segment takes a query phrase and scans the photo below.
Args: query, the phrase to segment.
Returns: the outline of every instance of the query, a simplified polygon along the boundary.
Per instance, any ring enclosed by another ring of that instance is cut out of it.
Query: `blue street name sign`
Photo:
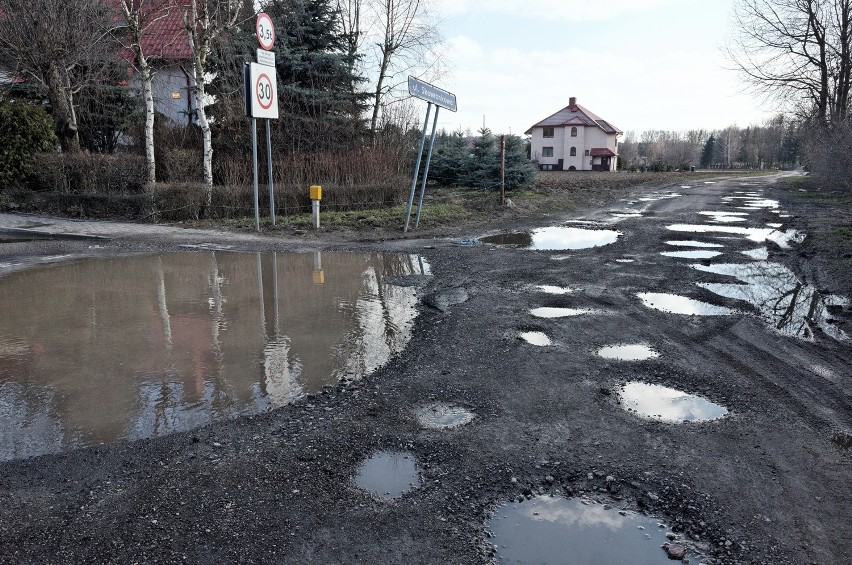
[[[408,76],[408,90],[411,95],[449,110],[455,112],[457,111],[456,96],[449,92],[443,90],[413,77]]]

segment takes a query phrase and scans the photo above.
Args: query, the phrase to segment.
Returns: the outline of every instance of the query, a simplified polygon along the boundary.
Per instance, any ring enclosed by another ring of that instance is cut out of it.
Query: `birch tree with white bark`
[[[208,61],[214,42],[224,33],[232,29],[238,22],[243,4],[243,0],[191,0],[189,9],[184,12],[184,22],[193,56],[192,68],[197,121],[202,133],[202,163],[203,182],[206,187],[206,203],[208,207],[212,204],[213,173],[212,168],[213,151],[210,121],[205,108],[206,102],[206,87],[208,83]]]
[[[138,73],[145,110],[144,145],[146,160],[146,177],[149,189],[156,183],[156,167],[154,133],[155,109],[153,91],[153,81],[155,69],[151,59],[162,56],[162,52],[146,53],[146,41],[159,21],[170,16],[178,7],[174,0],[119,0],[125,23],[119,31],[126,31],[127,38],[119,36],[119,41],[132,51],[134,55],[133,65]],[[161,41],[160,46],[166,45]]]

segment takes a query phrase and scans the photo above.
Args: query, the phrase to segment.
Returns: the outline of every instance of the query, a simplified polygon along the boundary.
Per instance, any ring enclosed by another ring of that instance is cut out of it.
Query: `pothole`
[[[613,230],[590,229],[571,227],[556,226],[537,229],[529,232],[505,233],[481,238],[481,242],[505,246],[513,246],[525,249],[542,250],[577,250],[608,245],[616,242],[623,233]]]
[[[363,461],[359,466],[354,479],[356,485],[363,490],[369,492],[378,498],[388,500],[397,498],[419,486],[421,481],[419,468],[414,455],[410,452],[378,451]]]
[[[668,251],[659,253],[662,256],[674,258],[695,259],[710,259],[722,255],[722,252],[707,250],[696,249],[692,250]]]
[[[694,240],[673,240],[664,242],[669,246],[685,247],[708,248],[722,248],[725,246],[723,244],[713,243]]]
[[[567,287],[563,287],[552,285],[538,285],[533,287],[535,291],[541,292],[546,294],[561,295],[573,293],[573,289]]]
[[[715,305],[678,295],[663,293],[639,293],[637,295],[646,307],[669,313],[688,315],[713,316],[731,315],[735,313],[735,310],[722,306]]]
[[[754,249],[751,250],[741,251],[742,254],[752,259],[762,261],[766,261],[769,257],[769,253],[767,247],[762,247]]]
[[[812,340],[814,328],[818,328],[826,334],[837,340],[847,340],[846,334],[830,322],[832,318],[826,307],[834,305],[845,305],[849,302],[844,298],[828,295],[821,295],[813,286],[802,283],[794,273],[780,263],[758,262],[707,265],[693,264],[691,268],[704,272],[733,277],[742,282],[736,283],[696,283],[701,287],[726,298],[744,301],[756,307],[762,317],[770,327],[782,334]]]
[[[620,344],[603,347],[597,350],[596,354],[601,357],[608,359],[623,361],[638,361],[651,359],[659,357],[661,355],[646,344]]]
[[[469,423],[474,419],[475,415],[470,411],[460,406],[453,404],[440,402],[436,402],[421,407],[415,411],[415,416],[420,426],[429,429],[449,429],[459,427]]]
[[[698,213],[701,215],[709,216],[712,221],[720,223],[735,223],[748,221],[747,220],[748,213],[742,212],[702,211]]]
[[[664,386],[633,381],[624,385],[619,389],[618,394],[621,406],[629,411],[645,417],[670,422],[691,422],[715,420],[724,416],[729,412],[726,408],[711,402],[702,397]]]
[[[530,310],[530,314],[536,317],[543,318],[556,318],[578,316],[594,313],[596,311],[589,309],[580,309],[556,307],[541,307]]]
[[[552,341],[545,333],[537,331],[527,331],[519,334],[519,338],[529,344],[536,346],[544,347],[552,345]]]
[[[689,224],[673,224],[665,227],[670,230],[678,232],[699,233],[714,233],[740,235],[751,241],[761,243],[768,240],[773,242],[782,248],[789,248],[791,243],[800,243],[804,238],[804,234],[800,234],[797,230],[788,230],[784,231],[771,228],[750,228],[737,226]]]
[[[671,562],[661,545],[669,541],[658,521],[638,513],[618,509],[592,501],[559,497],[537,496],[524,501],[508,503],[498,507],[486,523],[499,563],[527,564],[572,563],[578,564],[619,565],[633,563],[666,565]]]

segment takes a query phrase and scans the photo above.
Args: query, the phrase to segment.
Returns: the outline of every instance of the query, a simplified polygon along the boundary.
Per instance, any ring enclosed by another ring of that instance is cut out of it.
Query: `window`
[[[577,155],[577,152],[576,147],[571,147],[570,152],[570,156],[572,156],[572,157]]]
[[[553,157],[553,147],[543,147],[542,150],[542,157]]]
[[[588,150],[585,150],[585,156],[589,156],[590,154],[590,150],[586,149]]]
[[[544,127],[543,130],[543,137],[546,138],[553,138],[554,136],[554,128],[552,127]]]
[[[571,130],[571,134],[570,132],[571,137],[577,137],[578,132],[577,127],[572,127]]]

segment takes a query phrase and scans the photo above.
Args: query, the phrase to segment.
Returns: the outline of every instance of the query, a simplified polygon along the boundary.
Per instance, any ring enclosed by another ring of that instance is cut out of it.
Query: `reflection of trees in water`
[[[698,283],[702,287],[722,296],[748,302],[758,309],[761,316],[774,328],[784,335],[809,339],[813,338],[813,329],[817,327],[835,339],[846,339],[846,335],[839,329],[828,323],[826,301],[837,302],[836,297],[824,297],[811,286],[801,283],[794,274],[781,264],[766,262],[756,262],[745,264],[694,265],[693,268],[706,272],[735,277],[745,284],[717,283]]]
[[[0,403],[4,417],[0,425],[0,460],[60,449],[42,437],[62,437],[63,448],[161,434],[203,425],[217,419],[279,406],[302,394],[336,382],[343,366],[357,377],[377,367],[407,342],[414,314],[415,290],[386,284],[383,276],[421,274],[429,268],[413,256],[322,254],[323,285],[311,276],[315,266],[311,254],[171,253],[167,254],[105,260],[91,260],[17,273],[0,280],[0,345]],[[41,433],[41,429],[57,430],[56,434]]]

